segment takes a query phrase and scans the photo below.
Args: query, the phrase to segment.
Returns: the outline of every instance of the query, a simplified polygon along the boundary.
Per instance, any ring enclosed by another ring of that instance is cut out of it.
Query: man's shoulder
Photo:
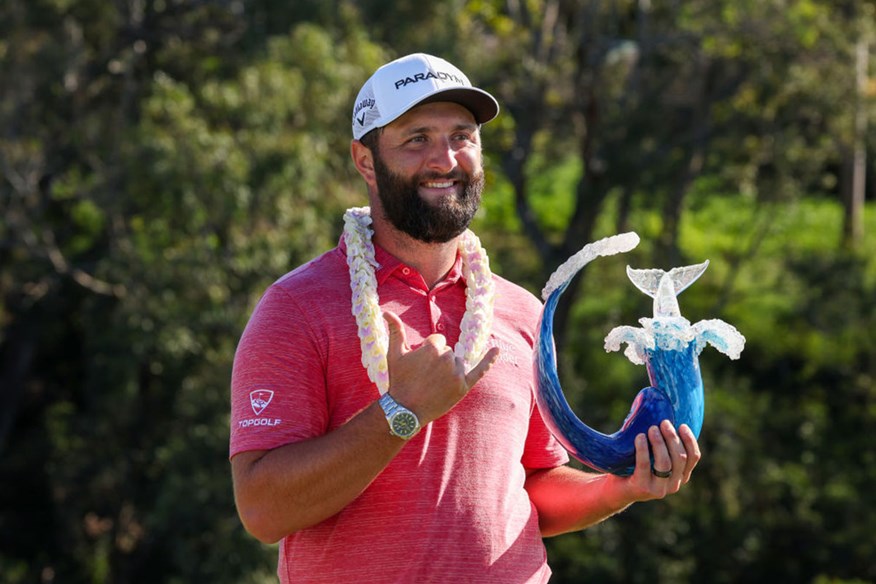
[[[542,303],[533,293],[519,285],[493,273],[493,278],[496,291],[496,301],[508,306],[529,311],[540,312],[542,307]]]
[[[516,326],[534,330],[540,316],[543,304],[532,292],[515,283],[494,274],[495,293],[494,312],[497,320],[505,322],[514,322]]]
[[[308,322],[317,322],[323,327],[338,314],[349,314],[350,292],[348,272],[343,254],[334,248],[292,270],[275,281],[265,290],[257,304],[250,319],[247,329],[281,331],[286,334]]]
[[[302,297],[314,299],[333,291],[348,289],[349,274],[344,257],[340,250],[336,247],[301,265],[276,280],[270,288],[276,291],[281,291],[294,298]]]

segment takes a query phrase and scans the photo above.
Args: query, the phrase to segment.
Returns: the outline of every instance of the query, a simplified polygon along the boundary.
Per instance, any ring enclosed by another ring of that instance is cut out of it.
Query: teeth
[[[442,182],[427,182],[423,185],[428,188],[447,188],[453,186],[453,181],[446,181]]]

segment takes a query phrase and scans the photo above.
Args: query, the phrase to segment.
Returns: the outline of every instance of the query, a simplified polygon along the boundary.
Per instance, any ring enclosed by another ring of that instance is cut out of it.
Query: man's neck
[[[374,242],[380,246],[389,253],[407,265],[417,270],[423,278],[430,290],[441,281],[452,268],[457,258],[458,246],[458,237],[446,243],[425,243],[415,239],[389,225],[386,221],[373,218]]]

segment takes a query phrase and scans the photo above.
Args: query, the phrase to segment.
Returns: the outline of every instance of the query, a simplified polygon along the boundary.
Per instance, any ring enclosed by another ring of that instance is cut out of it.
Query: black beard
[[[416,175],[407,180],[387,168],[379,155],[374,155],[374,165],[378,192],[385,218],[397,229],[415,239],[427,243],[446,243],[461,234],[467,228],[479,207],[484,183],[484,175],[483,170],[473,176],[461,170],[455,171],[447,175],[432,173]],[[459,180],[463,187],[461,195],[443,198],[434,206],[419,196],[418,188],[420,183],[425,180]]]

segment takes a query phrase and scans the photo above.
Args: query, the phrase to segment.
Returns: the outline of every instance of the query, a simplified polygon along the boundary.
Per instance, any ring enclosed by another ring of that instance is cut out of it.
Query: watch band
[[[397,402],[387,393],[380,397],[378,402],[382,409],[387,420],[391,434],[405,440],[409,439],[419,431],[420,427],[419,421],[417,417],[414,413]]]

